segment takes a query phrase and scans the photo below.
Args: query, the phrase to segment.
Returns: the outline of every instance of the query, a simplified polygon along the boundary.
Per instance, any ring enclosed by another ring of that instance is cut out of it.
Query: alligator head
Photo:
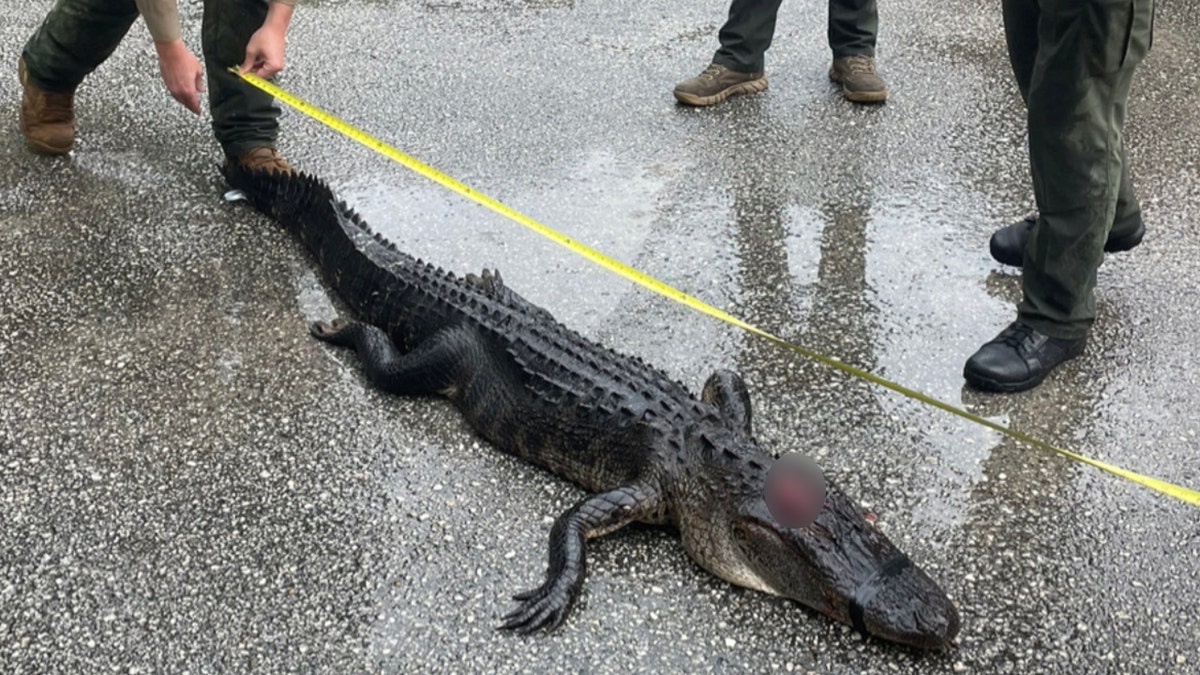
[[[898,643],[928,649],[951,645],[961,625],[957,611],[942,589],[894,545],[844,492],[830,482],[823,507],[812,524],[794,529],[780,525],[767,508],[764,491],[768,466],[773,462],[747,435],[716,433],[699,439],[709,449],[707,470],[691,477],[678,522],[684,542],[691,556],[709,571],[735,584],[790,598],[867,634]]]

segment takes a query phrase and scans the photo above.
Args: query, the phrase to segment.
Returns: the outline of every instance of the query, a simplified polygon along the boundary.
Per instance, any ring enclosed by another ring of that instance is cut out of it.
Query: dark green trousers
[[[714,55],[713,62],[741,72],[763,72],[765,65],[764,56],[772,41],[779,7],[782,0],[733,0],[727,21],[719,31],[720,47]],[[874,56],[878,24],[876,0],[830,0],[828,18],[828,40],[834,57],[859,55]]]
[[[1003,0],[1003,14],[1010,58],[1016,79],[1027,106],[1031,172],[1039,215],[1025,252],[1023,276],[1024,297],[1018,309],[1020,319],[1048,336],[1073,339],[1086,336],[1095,318],[1094,287],[1109,231],[1124,235],[1135,230],[1142,216],[1131,186],[1122,132],[1133,73],[1150,48],[1154,0]]]
[[[214,134],[227,155],[235,157],[255,146],[274,146],[277,135],[279,110],[272,97],[245,83],[226,69],[243,62],[248,39],[262,24],[268,9],[268,0],[205,0],[202,33],[202,44]],[[134,0],[58,0],[37,31],[26,43],[23,54],[29,76],[38,84],[49,91],[71,90],[110,56],[139,15]]]

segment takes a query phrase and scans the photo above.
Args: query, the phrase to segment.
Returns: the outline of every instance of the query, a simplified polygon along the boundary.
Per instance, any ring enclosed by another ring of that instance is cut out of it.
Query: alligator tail
[[[223,168],[223,173],[230,186],[240,191],[255,208],[276,221],[297,236],[314,257],[328,282],[362,319],[374,324],[387,319],[386,308],[378,305],[379,292],[387,285],[394,291],[405,285],[396,286],[397,280],[372,259],[385,250],[392,262],[416,262],[374,233],[361,217],[337,198],[327,184],[314,176],[302,173],[290,174],[272,171],[250,170],[235,166]],[[402,297],[392,297],[396,305],[404,302]]]
[[[224,175],[230,185],[241,192],[256,209],[278,222],[298,236],[316,256],[322,257],[326,236],[340,229],[334,207],[335,197],[327,184],[314,176],[302,173],[289,174],[280,172],[248,169],[236,165],[223,168]]]
[[[378,239],[359,215],[337,199],[330,187],[323,181],[309,174],[245,169],[239,166],[223,167],[223,173],[230,186],[240,191],[257,210],[280,223],[299,238],[311,252],[323,269],[341,268],[360,256],[363,242],[368,238]]]

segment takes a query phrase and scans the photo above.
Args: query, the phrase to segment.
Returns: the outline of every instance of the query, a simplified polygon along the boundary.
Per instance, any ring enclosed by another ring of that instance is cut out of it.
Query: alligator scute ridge
[[[767,510],[762,487],[774,457],[760,449],[752,434],[752,412],[745,384],[737,373],[720,369],[708,379],[698,400],[686,387],[650,365],[583,338],[506,286],[497,271],[462,277],[405,254],[379,234],[314,175],[255,172],[234,166],[224,169],[226,179],[259,210],[279,221],[308,247],[327,281],[356,315],[356,321],[312,324],[312,335],[328,343],[356,349],[371,384],[396,394],[442,394],[451,400],[479,434],[499,449],[574,481],[593,493],[558,517],[551,531],[547,574],[543,585],[514,597],[519,604],[501,627],[524,632],[561,625],[577,598],[586,574],[586,541],[635,522],[676,526],[689,555],[708,571],[735,584],[788,597],[872,636],[925,649],[952,645],[960,625],[957,609],[941,588],[894,545],[838,486],[829,483],[824,507],[812,524],[798,529],[781,526]]]

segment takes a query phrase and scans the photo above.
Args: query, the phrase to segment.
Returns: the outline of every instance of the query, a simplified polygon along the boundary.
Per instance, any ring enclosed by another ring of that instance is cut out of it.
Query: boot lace
[[[872,58],[859,55],[847,57],[845,69],[851,74],[875,74],[874,62]]]
[[[725,67],[715,63],[712,63],[703,70],[699,77],[702,79],[707,79],[716,80],[725,68]]]
[[[240,163],[247,168],[274,171],[287,173],[291,171],[291,167],[275,149],[264,146],[251,149],[242,158]]]
[[[1021,322],[1017,322],[1002,332],[999,338],[1004,344],[1018,351],[1023,351],[1025,346],[1032,337],[1034,332],[1033,328]]]

